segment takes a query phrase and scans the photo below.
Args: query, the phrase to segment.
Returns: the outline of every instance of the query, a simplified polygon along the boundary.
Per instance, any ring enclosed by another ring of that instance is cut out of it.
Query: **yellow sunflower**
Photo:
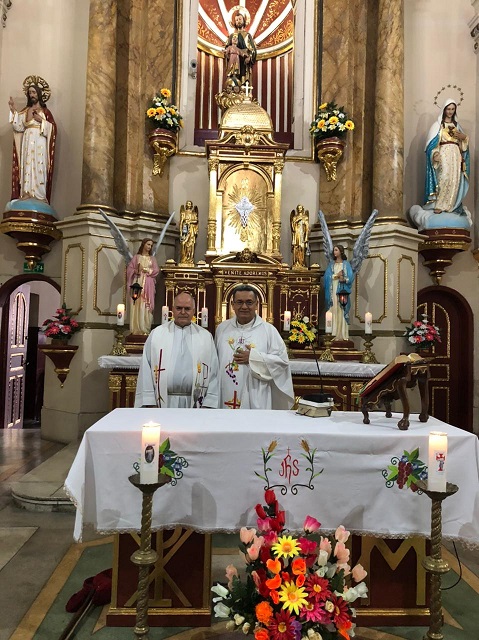
[[[162,88],[160,92],[163,97],[167,99],[169,99],[171,96],[171,92],[170,90],[166,88]]]
[[[326,108],[328,103],[323,103],[319,106],[318,110],[321,110]]]
[[[298,541],[291,536],[280,536],[278,540],[271,548],[276,557],[293,557],[299,555],[300,551],[300,548],[298,544]]]
[[[283,609],[288,609],[291,614],[293,612],[299,615],[299,610],[307,604],[307,593],[303,587],[297,587],[294,582],[285,582],[280,589],[279,601],[283,602]]]
[[[166,110],[162,107],[157,107],[156,109],[156,113],[159,115],[164,115],[166,114]]]
[[[147,111],[147,116],[151,118],[152,117],[154,117],[156,113],[156,109],[154,108],[149,108]]]
[[[339,121],[338,117],[334,116],[332,116],[329,120],[329,124],[333,125],[338,123]]]
[[[355,125],[354,124],[351,120],[347,120],[344,125],[348,130],[353,130]]]

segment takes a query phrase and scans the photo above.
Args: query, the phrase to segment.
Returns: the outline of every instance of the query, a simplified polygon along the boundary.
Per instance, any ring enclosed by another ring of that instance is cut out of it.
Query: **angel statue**
[[[379,211],[374,210],[370,216],[354,245],[352,261],[348,261],[345,252],[344,246],[340,244],[333,245],[326,221],[323,212],[319,211],[318,215],[323,235],[323,248],[328,264],[324,276],[325,308],[332,311],[332,333],[335,337],[333,341],[349,341],[349,313],[351,304],[350,297],[354,280],[361,267],[362,262],[368,254],[371,230]],[[339,302],[337,293],[347,293],[347,304],[343,307]]]
[[[167,229],[175,214],[173,211],[163,229],[156,244],[150,237],[142,240],[137,254],[133,256],[121,231],[100,207],[99,211],[109,226],[116,246],[125,261],[127,268],[127,285],[129,289],[136,282],[141,288],[139,298],[130,302],[130,329],[132,335],[146,335],[150,333],[153,320],[156,284],[156,278],[159,272],[159,268],[155,256],[163,240]]]

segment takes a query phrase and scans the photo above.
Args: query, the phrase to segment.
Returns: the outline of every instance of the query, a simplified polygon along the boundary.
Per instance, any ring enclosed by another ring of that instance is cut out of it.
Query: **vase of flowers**
[[[318,111],[310,126],[310,132],[313,137],[315,145],[315,153],[317,161],[322,163],[325,169],[328,181],[336,180],[337,165],[343,154],[346,143],[345,139],[347,132],[354,130],[354,123],[348,116],[343,107],[339,107],[335,102],[325,102],[319,106]]]
[[[312,344],[316,340],[317,329],[312,325],[308,316],[301,317],[299,314],[291,323],[291,326],[288,338],[289,344],[290,347],[296,349],[303,349]]]
[[[46,319],[43,323],[42,330],[46,336],[52,338],[52,344],[67,344],[72,335],[80,330],[79,324],[72,318],[71,311],[63,302],[62,307],[56,310],[56,314],[51,318]]]
[[[367,575],[362,566],[357,564],[352,570],[349,564],[350,551],[345,546],[350,534],[340,525],[332,537],[320,536],[320,523],[312,516],[306,516],[301,535],[289,535],[285,530],[285,512],[280,509],[273,490],[269,489],[265,493],[265,505],[257,504],[257,529],[243,527],[240,531],[240,551],[245,561],[245,575],[241,576],[232,564],[226,568],[227,587],[217,584],[211,590],[216,594],[214,612],[219,618],[228,618],[227,629],[253,635],[256,640],[331,640],[348,639],[354,635],[354,610],[351,605],[356,599],[367,597],[367,588],[363,580]]]
[[[404,335],[407,339],[409,343],[415,347],[416,351],[422,351],[432,348],[437,343],[441,343],[440,332],[438,327],[429,322],[427,314],[422,314],[422,320],[414,321],[411,326],[406,328]]]
[[[178,110],[178,107],[170,102],[171,96],[171,91],[166,88],[162,88],[158,94],[154,96],[146,112],[146,116],[148,125],[152,130],[148,136],[149,142],[154,151],[153,175],[162,175],[167,159],[176,153],[177,149],[177,133],[183,125],[183,120]]]

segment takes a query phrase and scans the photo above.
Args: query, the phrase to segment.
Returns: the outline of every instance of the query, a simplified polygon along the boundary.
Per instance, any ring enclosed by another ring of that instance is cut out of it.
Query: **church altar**
[[[353,361],[319,362],[321,378],[318,374],[318,368],[315,360],[301,359],[291,359],[290,364],[292,373],[295,396],[303,395],[317,392],[321,387],[333,397],[337,409],[344,410],[358,410],[359,406],[357,402],[359,392],[366,382],[377,374],[386,365],[380,364],[365,364]],[[103,355],[98,360],[100,368],[110,369],[108,385],[110,393],[110,408],[133,407],[136,388],[137,375],[141,360],[141,356],[121,356]]]
[[[397,414],[388,420],[382,413],[371,413],[371,424],[364,426],[360,412],[333,412],[329,418],[313,419],[300,416],[290,411],[205,411],[144,408],[140,409],[116,409],[87,430],[65,483],[65,488],[77,506],[74,538],[80,541],[84,525],[91,525],[101,533],[138,531],[140,526],[141,497],[128,480],[139,457],[142,425],[151,420],[162,424],[162,440],[169,436],[174,450],[190,463],[176,486],[167,486],[155,494],[153,513],[153,529],[171,528],[180,525],[202,532],[235,531],[255,524],[254,505],[261,500],[265,482],[255,474],[264,475],[262,449],[267,450],[273,440],[278,443],[269,464],[269,485],[276,488],[281,505],[286,511],[288,529],[299,530],[307,513],[318,517],[324,530],[333,531],[340,523],[356,534],[389,537],[428,536],[430,531],[430,504],[425,496],[387,483],[382,472],[404,453],[419,448],[419,459],[427,460],[429,431],[438,430],[448,433],[449,452],[447,464],[448,480],[459,485],[459,493],[443,504],[443,533],[445,538],[461,540],[465,544],[479,546],[479,445],[476,436],[431,418],[425,425],[412,416],[409,430],[403,433],[397,429]],[[313,469],[322,473],[312,480],[303,457],[302,439],[315,451]]]

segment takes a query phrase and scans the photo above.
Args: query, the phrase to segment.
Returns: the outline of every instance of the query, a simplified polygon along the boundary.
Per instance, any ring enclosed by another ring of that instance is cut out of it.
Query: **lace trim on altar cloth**
[[[239,528],[207,528],[193,527],[189,526],[184,523],[172,523],[167,525],[152,527],[152,532],[174,530],[178,527],[186,529],[190,529],[197,533],[204,534],[239,534]],[[428,539],[431,536],[421,533],[416,533],[407,535],[401,534],[388,534],[371,531],[348,529],[351,535],[381,539],[403,539],[424,538]],[[103,536],[119,534],[135,534],[139,533],[139,529],[130,527],[129,528],[107,529],[97,529],[92,523],[87,523],[83,525],[83,530],[93,531]],[[449,536],[443,536],[443,541],[454,542],[458,542],[471,551],[479,550],[479,541]],[[335,529],[319,529],[318,534],[325,536],[331,536],[335,534]],[[296,535],[302,533],[301,529],[293,530],[288,529],[286,533]],[[82,535],[76,542],[82,542]]]
[[[71,492],[66,484],[63,484],[63,489],[65,493],[69,500],[73,503],[75,507],[78,511],[82,512],[81,508],[79,504]]]

